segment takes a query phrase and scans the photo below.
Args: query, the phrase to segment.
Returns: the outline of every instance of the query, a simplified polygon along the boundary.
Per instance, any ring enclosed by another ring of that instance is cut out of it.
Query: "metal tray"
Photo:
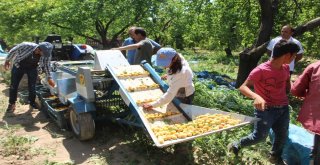
[[[146,114],[152,112],[147,112],[141,108],[141,100],[144,100],[140,97],[146,96],[152,99],[159,98],[158,94],[162,96],[163,92],[160,88],[158,89],[154,89],[150,90],[142,91],[131,92],[127,91],[124,85],[121,81],[122,77],[118,77],[115,72],[116,68],[114,68],[107,64],[107,67],[113,77],[118,84],[120,88],[120,94],[123,99],[127,105],[131,104],[131,107],[136,111],[147,131],[150,136],[157,147],[164,147],[175,144],[195,139],[196,138],[227,130],[242,126],[248,124],[255,122],[258,119],[251,117],[242,115],[234,113],[226,112],[214,109],[212,109],[196,106],[184,104],[180,103],[178,108],[174,105],[174,111],[176,110],[182,112],[177,114],[168,116],[166,117],[151,121],[146,118]],[[198,116],[206,114],[225,114],[229,115],[233,118],[240,120],[239,124],[235,125],[231,127],[220,129],[203,133],[199,135],[191,136],[186,138],[174,140],[166,141],[164,143],[160,143],[152,129],[152,127],[157,126],[161,126],[180,123],[184,123],[188,122],[187,117],[193,120]],[[155,109],[155,112],[159,112],[163,113],[167,111],[168,107],[165,108]],[[184,116],[184,114],[188,116]]]
[[[201,137],[220,132],[225,130],[229,130],[238,127],[246,125],[258,121],[258,119],[256,118],[243,115],[239,114],[222,111],[219,110],[206,108],[193,105],[190,105],[181,103],[180,106],[181,108],[192,120],[196,118],[197,116],[207,114],[222,114],[231,116],[232,118],[240,120],[239,124],[235,125],[231,127],[206,132],[199,135],[192,136],[181,139],[166,141],[163,143],[161,145],[159,141],[152,130],[147,128],[148,131],[152,139],[155,143],[157,147],[164,147],[175,144],[188,141]],[[175,116],[171,116],[169,119],[173,120],[172,124],[183,123],[187,122],[187,121],[183,115],[177,115]],[[149,127],[152,127],[156,125],[159,125],[159,120],[158,122],[149,124]],[[171,124],[167,122],[164,124]]]

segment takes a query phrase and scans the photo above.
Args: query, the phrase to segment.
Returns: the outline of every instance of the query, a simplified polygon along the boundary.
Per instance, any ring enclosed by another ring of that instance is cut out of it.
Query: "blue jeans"
[[[281,108],[269,108],[264,111],[261,111],[256,109],[255,112],[255,117],[259,118],[261,120],[254,124],[254,129],[252,133],[245,137],[241,138],[239,142],[238,142],[233,145],[239,149],[246,146],[252,145],[265,140],[269,134],[270,128],[274,131],[275,135],[275,137],[270,154],[274,156],[281,156],[283,148],[288,136],[289,120],[290,122],[289,114],[289,110],[288,106],[285,106]]]
[[[9,104],[13,104],[15,103],[17,99],[17,95],[19,84],[24,74],[27,74],[28,79],[29,101],[30,105],[32,105],[35,103],[36,93],[36,83],[38,74],[37,69],[38,68],[34,68],[28,69],[20,67],[18,69],[14,64],[11,73],[11,83],[9,91]]]
[[[314,144],[312,154],[314,160],[314,164],[317,165],[315,164],[320,164],[320,135],[316,134],[315,135],[314,140]]]

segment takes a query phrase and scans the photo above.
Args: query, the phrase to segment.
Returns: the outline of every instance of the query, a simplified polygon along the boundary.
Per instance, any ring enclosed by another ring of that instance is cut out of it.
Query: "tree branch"
[[[320,27],[320,17],[317,18],[310,21],[305,24],[299,26],[295,28],[294,37],[299,36],[308,31],[311,31],[315,29]],[[264,54],[267,50],[266,48],[269,42],[269,40],[261,45],[248,51],[249,50],[245,50],[242,52],[240,53],[245,53],[249,55],[255,55],[260,56],[260,57],[264,55]]]
[[[293,36],[299,36],[308,31],[312,31],[314,29],[319,27],[320,25],[320,17],[316,18],[310,21],[303,25],[301,25],[295,28],[295,32],[294,32]]]
[[[63,26],[56,23],[50,23],[53,25],[60,28],[69,30],[78,35],[84,37],[98,42],[101,43],[101,41],[95,38],[89,36],[82,33],[77,32],[79,31],[74,31],[72,28]]]

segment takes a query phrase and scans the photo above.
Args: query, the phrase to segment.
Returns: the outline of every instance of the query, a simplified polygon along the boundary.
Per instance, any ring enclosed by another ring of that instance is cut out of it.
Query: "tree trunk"
[[[270,41],[268,41],[263,44],[259,46],[252,49],[247,49],[240,53],[239,62],[240,60],[239,67],[236,83],[236,87],[238,88],[245,81],[249,74],[257,65],[260,59],[264,54],[267,50],[266,48],[269,42]],[[303,25],[296,27],[293,36],[299,36],[308,31],[311,31],[316,28],[320,27],[320,17],[319,17],[310,21]]]
[[[274,22],[274,14],[276,13],[278,6],[278,0],[268,1],[263,0],[259,0],[259,4],[261,9],[261,22],[260,26],[259,33],[256,43],[252,46],[252,48],[247,49],[240,53],[239,62],[240,60],[236,84],[236,88],[240,87],[247,77],[251,71],[251,70],[257,66],[257,64],[264,52],[261,54],[257,54],[261,52],[260,51],[256,52],[251,50],[256,50],[257,47],[268,41],[271,35]]]

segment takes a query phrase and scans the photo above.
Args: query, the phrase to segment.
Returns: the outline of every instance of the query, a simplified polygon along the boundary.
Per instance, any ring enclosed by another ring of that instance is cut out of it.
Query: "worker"
[[[7,112],[13,112],[15,109],[15,103],[17,99],[17,93],[19,84],[24,74],[27,74],[28,80],[29,99],[30,109],[36,109],[38,108],[35,103],[36,94],[36,90],[35,88],[38,75],[38,70],[44,70],[46,74],[49,86],[55,87],[55,83],[52,79],[50,75],[50,64],[52,53],[53,45],[48,42],[42,42],[38,44],[29,42],[23,42],[14,47],[9,51],[9,55],[6,58],[5,64],[4,66],[7,71],[10,67],[10,61],[13,60],[11,75],[11,80],[9,94],[9,104],[7,108]]]
[[[158,107],[171,102],[175,97],[179,99],[182,103],[188,104],[192,104],[194,96],[195,88],[192,80],[193,78],[193,73],[188,63],[181,54],[177,53],[173,48],[162,48],[157,51],[155,65],[157,66],[166,68],[167,72],[166,76],[162,76],[167,80],[169,86],[168,90],[164,94],[164,95],[154,102],[150,103],[143,104],[143,108],[147,110],[151,110],[155,107]],[[174,145],[175,164],[180,164],[186,161],[189,163],[194,161],[192,154],[192,142],[186,142],[183,144],[178,144]]]
[[[125,39],[122,45],[122,46],[126,46],[130,45],[135,44],[137,43],[137,39],[135,39],[135,29],[138,28],[139,30],[139,27],[136,27],[134,26],[129,28],[128,33],[130,37]],[[134,64],[134,60],[137,49],[132,49],[128,50],[122,50],[123,54],[126,54],[126,57],[130,65],[132,65]],[[161,47],[160,44],[159,44],[153,40],[149,38],[146,39],[149,40],[153,47],[153,52],[157,52]]]
[[[194,96],[195,88],[192,80],[193,78],[193,73],[188,63],[181,54],[177,53],[173,48],[162,48],[157,51],[156,57],[156,66],[163,67],[167,69],[167,76],[166,78],[168,82],[169,87],[165,94],[160,98],[154,102],[144,104],[143,107],[144,109],[149,110],[153,109],[154,107],[158,107],[170,102],[176,97],[183,103],[191,104]]]
[[[129,64],[131,64],[136,65],[141,63],[144,59],[145,60],[150,64],[151,64],[151,57],[153,54],[154,47],[150,41],[147,37],[147,33],[146,32],[143,28],[139,27],[135,27],[137,28],[134,28],[134,39],[137,43],[124,46],[116,48],[112,48],[112,50],[118,50],[122,51],[127,50],[125,51],[131,50],[135,50],[135,54],[133,60],[133,62]]]

